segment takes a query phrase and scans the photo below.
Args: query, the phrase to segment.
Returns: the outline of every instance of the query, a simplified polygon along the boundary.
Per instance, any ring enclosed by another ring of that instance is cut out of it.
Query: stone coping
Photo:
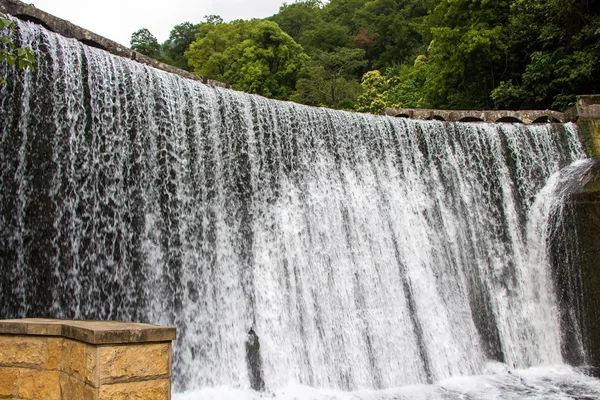
[[[386,108],[383,113],[389,116],[409,118],[410,119],[429,120],[433,119],[452,122],[506,122],[513,123],[518,122],[528,124],[544,121],[565,123],[572,119],[569,114],[551,110],[444,110],[426,109],[404,108]]]
[[[172,341],[176,339],[176,327],[171,327],[140,323],[109,321],[58,320],[52,319],[24,318],[26,319],[0,320],[0,335],[27,335],[50,336],[59,336],[95,345],[158,342]]]
[[[582,106],[587,106],[591,105],[600,104],[600,94],[587,94],[585,95],[580,95],[576,96],[578,104]]]

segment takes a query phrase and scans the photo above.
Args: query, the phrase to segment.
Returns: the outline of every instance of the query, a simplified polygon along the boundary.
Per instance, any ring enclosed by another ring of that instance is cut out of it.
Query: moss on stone
[[[583,189],[582,187],[582,192],[587,193],[600,192],[600,163],[597,163],[590,171],[588,175],[588,182],[584,184]]]
[[[581,274],[582,282],[584,315],[583,319],[584,339],[586,351],[588,358],[587,363],[596,368],[596,372],[600,372],[600,161],[590,171],[583,186],[579,192],[573,194],[575,217],[580,250]]]
[[[593,158],[600,158],[600,120],[579,120],[578,123],[581,141],[582,141],[589,156]]]

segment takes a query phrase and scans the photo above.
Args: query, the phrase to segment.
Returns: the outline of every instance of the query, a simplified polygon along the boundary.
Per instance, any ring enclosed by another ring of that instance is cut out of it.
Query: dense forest
[[[597,93],[600,89],[600,1],[594,0],[329,0],[306,0],[282,5],[277,14],[265,19],[224,21],[217,15],[206,16],[202,22],[183,22],[173,28],[167,41],[161,44],[147,29],[140,29],[131,36],[132,49],[194,73],[231,84],[234,89],[304,104],[378,113],[389,106],[449,109],[547,109],[565,110],[573,105],[576,94]]]

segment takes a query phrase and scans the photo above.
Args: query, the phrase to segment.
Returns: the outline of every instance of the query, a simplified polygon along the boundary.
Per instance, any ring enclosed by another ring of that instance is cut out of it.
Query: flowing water
[[[0,316],[117,319],[177,325],[178,339],[174,345],[174,392],[177,399],[274,397],[278,398],[479,399],[489,398],[590,399],[600,396],[600,383],[567,365],[585,365],[576,277],[567,289],[570,301],[563,301],[548,247],[566,183],[581,176],[589,167],[574,125],[453,124],[436,121],[412,121],[307,107],[207,86],[118,57],[51,33],[36,25],[19,22],[19,40],[36,50],[36,72],[0,69],[8,79],[0,89],[0,221]],[[260,342],[259,372],[266,388],[263,394],[252,391],[246,344],[251,327]]]

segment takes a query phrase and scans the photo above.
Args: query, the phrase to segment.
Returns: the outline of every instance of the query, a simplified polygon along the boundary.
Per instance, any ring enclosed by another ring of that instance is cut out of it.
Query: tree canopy
[[[132,48],[168,63],[208,77],[230,83],[236,89],[280,99],[290,99],[301,103],[379,113],[386,107],[395,106],[457,109],[532,108],[566,109],[574,103],[576,94],[595,93],[600,89],[600,81],[594,78],[600,74],[600,3],[587,0],[329,0],[301,0],[281,6],[278,13],[264,20],[224,22],[219,16],[206,16],[204,21],[197,23],[185,22],[175,26],[168,40],[160,46],[151,33],[143,29],[132,35]]]
[[[297,89],[291,100],[306,104],[318,106],[327,106],[333,108],[351,108],[361,89],[356,79],[361,75],[357,73],[366,63],[364,56],[364,50],[356,48],[338,47],[330,51],[316,51],[311,59],[302,69],[297,84]]]
[[[492,92],[491,97],[502,107],[522,108],[547,108],[564,109],[573,103],[575,94],[596,93],[600,88],[600,83],[597,78],[600,71],[600,3],[586,0],[517,0],[511,2],[507,38],[510,54],[511,67],[498,85]]]
[[[137,31],[133,33],[130,41],[131,49],[139,52],[150,57],[157,58],[161,55],[161,49],[159,44],[155,36],[146,28],[142,28]]]
[[[194,72],[207,77],[230,83],[234,89],[280,99],[287,99],[294,88],[298,72],[308,57],[300,46],[274,22],[257,20],[245,21],[240,20],[229,23],[215,24],[203,37],[199,35],[196,41],[192,43],[185,55]]]

